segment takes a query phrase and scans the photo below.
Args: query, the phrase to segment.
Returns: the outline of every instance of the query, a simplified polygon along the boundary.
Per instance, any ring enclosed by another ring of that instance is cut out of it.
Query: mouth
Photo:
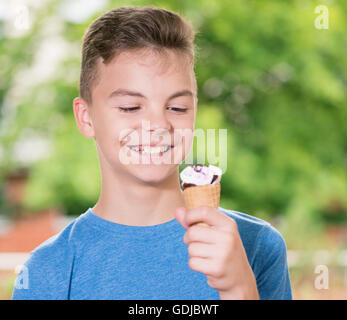
[[[167,152],[175,146],[169,145],[154,146],[144,145],[145,146],[139,145],[129,145],[127,146],[131,151],[136,152],[142,155],[157,155],[161,156],[165,154]]]

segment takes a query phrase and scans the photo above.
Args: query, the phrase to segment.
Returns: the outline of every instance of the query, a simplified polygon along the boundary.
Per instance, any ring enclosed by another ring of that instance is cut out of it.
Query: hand
[[[176,218],[187,231],[184,236],[184,242],[188,247],[188,252],[190,257],[188,264],[191,269],[206,274],[208,285],[219,291],[221,300],[238,299],[259,299],[255,277],[248,261],[247,256],[238,231],[237,222],[214,208],[204,206],[187,211],[185,208],[176,208]],[[209,226],[200,226],[195,224],[199,222],[205,223]]]

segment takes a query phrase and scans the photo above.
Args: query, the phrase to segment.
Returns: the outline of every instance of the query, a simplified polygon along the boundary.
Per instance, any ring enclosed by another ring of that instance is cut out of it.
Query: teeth
[[[142,152],[145,153],[153,153],[151,152],[152,148],[148,146],[143,146]]]
[[[141,150],[143,154],[155,154],[167,152],[171,147],[172,146],[159,146],[157,147],[143,146]],[[128,146],[130,149],[136,152],[139,152],[140,150],[139,146]]]
[[[167,151],[170,147],[171,146],[161,146],[160,148],[160,152],[163,153]]]
[[[158,147],[154,147],[144,146],[143,149],[143,153],[151,154],[155,154],[160,153],[160,149],[162,148]]]

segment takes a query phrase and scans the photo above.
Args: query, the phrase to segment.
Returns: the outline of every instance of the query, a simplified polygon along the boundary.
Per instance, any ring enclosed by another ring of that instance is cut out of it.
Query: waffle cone
[[[212,185],[205,185],[189,187],[184,189],[183,193],[185,201],[186,207],[189,210],[202,206],[206,206],[218,209],[219,206],[221,186],[220,183]],[[207,225],[204,223],[197,223],[200,225]]]

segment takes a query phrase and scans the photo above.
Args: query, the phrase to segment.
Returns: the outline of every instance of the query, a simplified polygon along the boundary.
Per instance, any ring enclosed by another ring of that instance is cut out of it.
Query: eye
[[[137,106],[133,106],[135,107],[119,107],[119,109],[121,112],[128,113],[133,112],[139,109],[141,107]]]
[[[183,108],[173,107],[168,107],[168,109],[170,109],[176,112],[178,112],[183,113],[187,111],[187,108]]]

